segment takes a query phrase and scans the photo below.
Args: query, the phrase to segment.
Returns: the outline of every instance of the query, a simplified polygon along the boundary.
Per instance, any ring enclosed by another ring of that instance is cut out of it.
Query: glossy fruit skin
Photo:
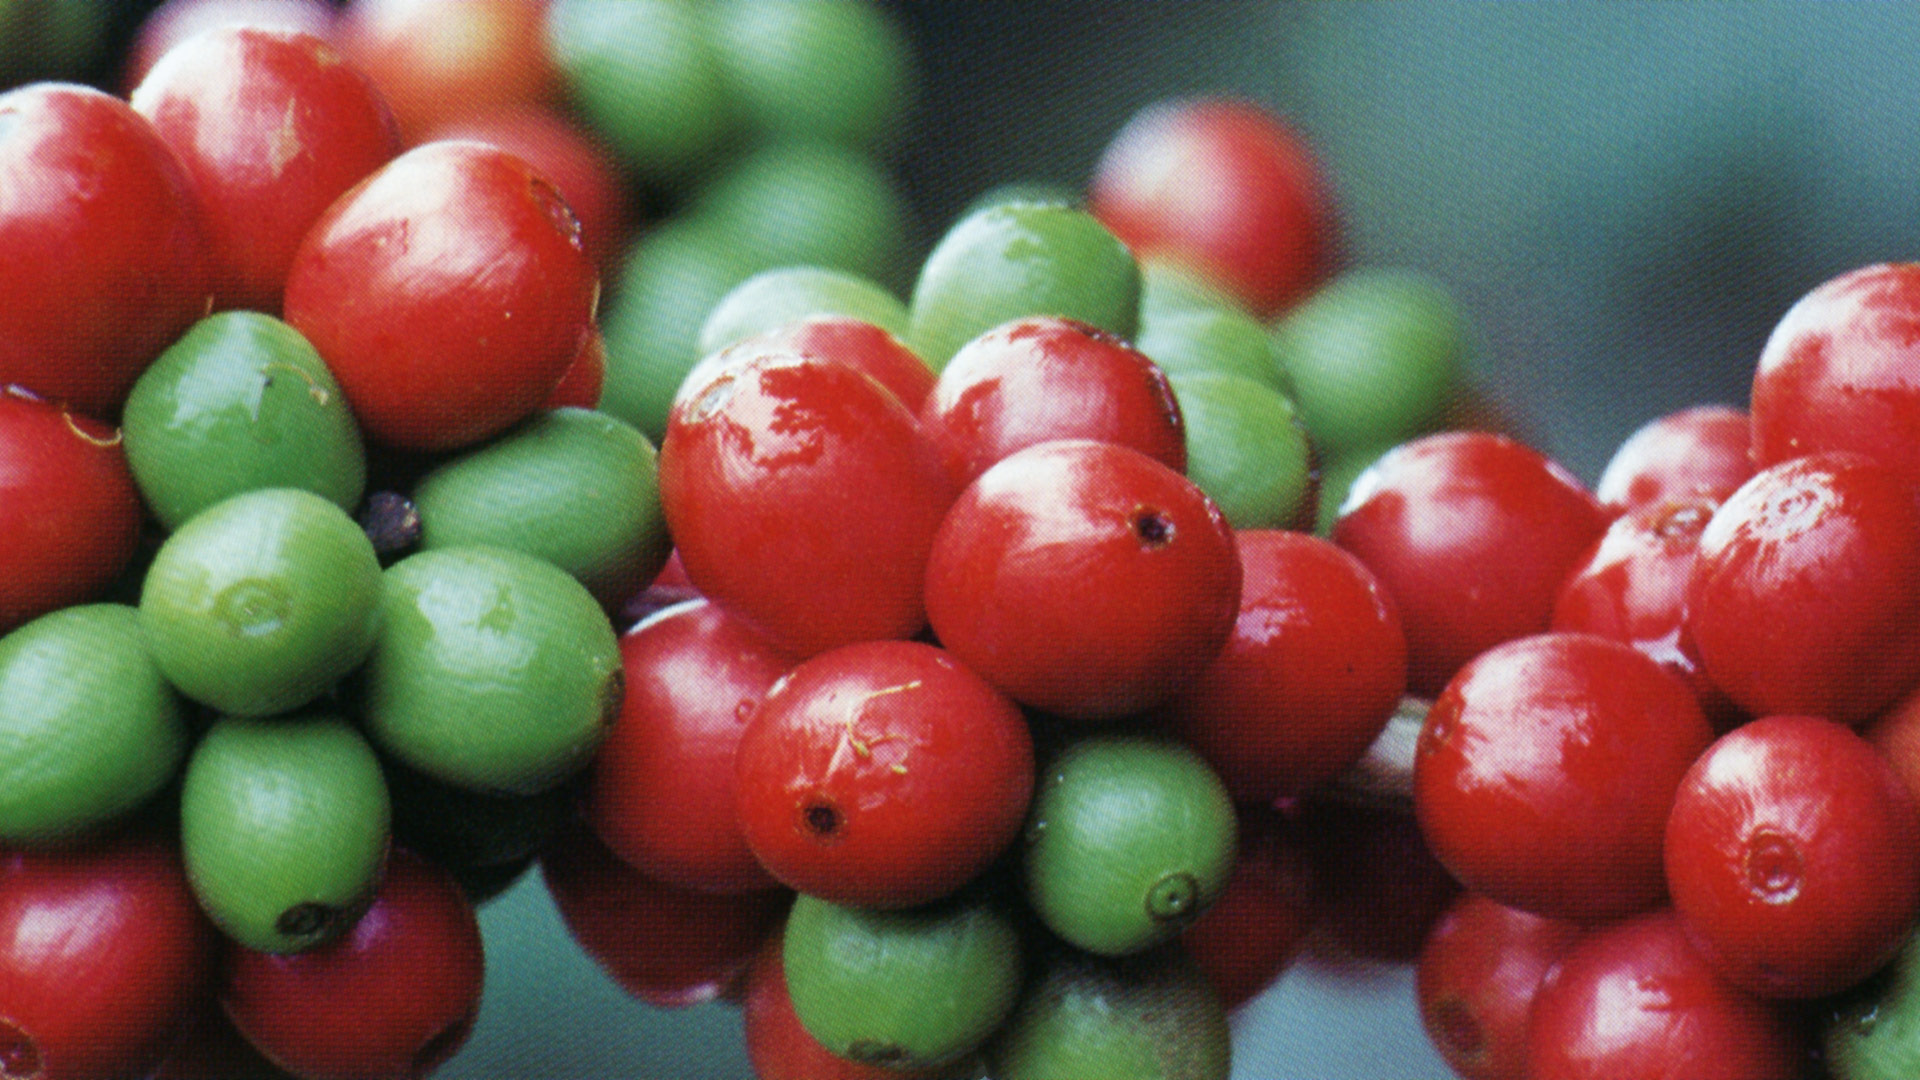
[[[118,430],[40,400],[15,387],[0,387],[0,563],[9,568],[0,582],[0,633],[5,633],[39,615],[93,598],[105,592],[132,559],[141,533],[143,511]]]
[[[964,217],[945,233],[923,265],[911,297],[909,341],[938,372],[957,350],[982,333],[1011,320],[1035,314],[1055,315],[1082,321],[1128,340],[1138,327],[1140,272],[1128,248],[1090,214],[1069,206],[1045,203],[1011,203],[989,206]]]
[[[1920,505],[1911,482],[1894,470],[1853,454],[1816,454],[1763,469],[1724,502],[1703,533],[1688,585],[1686,625],[1709,678],[1750,714],[1814,714],[1852,725],[1863,723],[1920,680]]]
[[[1619,446],[1600,477],[1594,493],[1610,510],[1627,512],[1653,504],[1702,497],[1722,502],[1756,471],[1751,455],[1752,425],[1747,411],[1724,405],[1698,405],[1667,414],[1646,423]]]
[[[782,954],[785,935],[776,932],[759,951],[745,974],[741,1005],[745,1046],[756,1080],[934,1080],[938,1077],[970,1075],[953,1069],[905,1070],[853,1061],[833,1054],[808,1033],[795,1014],[787,988]]]
[[[1866,265],[1824,283],[1797,302],[1776,326],[1760,356],[1752,388],[1752,457],[1762,469],[1795,457],[1827,451],[1854,451],[1913,476],[1920,475],[1920,353],[1915,346],[1915,329],[1920,326],[1920,263]]]
[[[380,567],[367,534],[337,506],[310,492],[288,488],[266,488],[234,496],[200,513],[166,538],[148,571],[140,594],[140,616],[156,663],[185,696],[232,715],[263,716],[297,709],[323,694],[368,656],[380,624]]]
[[[949,361],[919,412],[920,422],[939,451],[956,488],[965,486],[996,462],[1025,447],[1061,439],[1090,439],[1125,445],[1183,474],[1187,465],[1186,427],[1168,378],[1151,360],[1112,334],[1074,320],[1042,315],[1025,317],[994,327],[964,345]]]
[[[1395,605],[1376,578],[1355,558],[1326,541],[1299,533],[1277,530],[1249,530],[1235,534],[1243,582],[1233,635],[1198,679],[1161,710],[1172,732],[1201,753],[1218,773],[1237,803],[1256,804],[1299,795],[1342,771],[1364,754],[1398,707],[1406,684],[1406,644]]]
[[[330,41],[336,12],[329,0],[164,0],[142,19],[127,50],[120,76],[121,89],[129,95],[162,56],[174,46],[199,33],[230,25],[248,25],[306,33]]]
[[[566,408],[597,409],[604,390],[606,371],[606,353],[604,337],[596,326],[583,336],[573,361],[538,410],[542,412]]]
[[[1104,720],[1147,710],[1191,683],[1217,654],[1232,630],[1242,581],[1232,533],[1218,507],[1185,478],[1135,450],[1109,443],[1065,439],[1020,450],[987,470],[958,498],[940,526],[926,569],[926,611],[939,641],[969,667],[1023,704],[1073,719]]]
[[[326,41],[302,32],[232,25],[208,31],[168,51],[131,94],[132,108],[147,118],[184,167],[198,197],[209,254],[215,308],[278,312],[289,267],[308,228],[337,197],[399,153],[401,144],[385,100],[369,78]]]
[[[471,906],[449,874],[403,849],[395,850],[378,897],[346,936],[323,948],[287,957],[235,947],[227,953],[220,1000],[237,1028],[270,1059],[307,1080],[404,1080],[427,1075],[463,1045],[479,1009],[484,978],[483,942]]]
[[[340,382],[367,437],[403,449],[436,450],[465,446],[501,432],[533,411],[559,383],[593,321],[599,289],[596,269],[584,246],[580,224],[553,183],[518,158],[485,143],[450,141],[425,144],[397,157],[335,201],[314,223],[294,257],[285,292],[284,318],[312,342]]]
[[[797,662],[724,608],[701,598],[661,610],[640,622],[619,640],[626,677],[621,713],[593,762],[582,802],[583,817],[603,842],[625,861],[653,879],[687,888],[724,894],[768,888],[776,884],[752,853],[737,815],[736,748],[769,688]]]
[[[864,373],[894,395],[909,412],[916,412],[935,388],[935,376],[925,363],[892,333],[878,325],[845,315],[811,315],[745,338],[706,356],[688,374],[675,398],[678,405],[706,387],[723,372],[762,357],[776,355],[799,355],[839,363]],[[727,314],[718,308],[715,316]]]
[[[1663,908],[1592,932],[1577,941],[1543,978],[1536,993],[1528,1028],[1528,1061],[1532,1080],[1659,1080],[1681,1076],[1696,1080],[1792,1080],[1801,1076],[1806,1054],[1803,1038],[1785,1010],[1725,983],[1689,944],[1673,912]]]
[[[284,322],[258,311],[229,311],[201,320],[156,359],[134,385],[123,415],[127,459],[146,503],[163,525],[175,530],[202,510],[229,497],[266,487],[296,487],[321,495],[350,513],[358,508],[365,487],[367,467],[358,427],[332,374],[307,340]]]
[[[639,432],[616,418],[592,410],[569,408],[540,413],[495,441],[438,466],[415,486],[412,498],[420,514],[422,549],[484,545],[519,551],[544,559],[575,577],[607,608],[622,602],[658,573],[672,547],[659,499],[656,450]]]
[[[1700,539],[1719,504],[1708,496],[1694,494],[1642,503],[1618,517],[1568,577],[1555,603],[1552,631],[1588,633],[1630,644],[1689,684],[1716,729],[1725,731],[1744,718],[1737,706],[1707,678],[1686,625],[1686,594]]]
[[[124,102],[95,89],[72,84],[37,83],[0,95],[0,188],[12,193],[0,218],[0,280],[34,283],[34,288],[9,290],[0,301],[0,385],[15,384],[100,419],[113,419],[143,367],[204,312],[208,295],[207,246],[190,182],[182,166],[147,121]]]
[[[1527,1029],[1531,1006],[1541,977],[1582,932],[1576,924],[1542,918],[1470,893],[1463,895],[1432,929],[1421,951],[1416,972],[1416,989],[1422,1023],[1433,1045],[1457,1074],[1468,1080],[1527,1080]]]
[[[803,895],[796,898],[785,926],[782,956],[792,1004],[804,1027],[831,1052],[859,1061],[906,1069],[950,1063],[984,1043],[1012,1012],[1024,976],[1021,940],[1009,916],[982,898],[969,896],[911,910],[879,911],[845,907]]]
[[[1314,923],[1311,866],[1301,842],[1287,831],[1280,815],[1266,807],[1237,809],[1238,849],[1231,875],[1219,898],[1178,936],[1179,946],[1208,979],[1224,1008],[1233,1011],[1266,989],[1294,960]]]
[[[716,999],[730,988],[769,935],[776,933],[789,904],[789,893],[776,889],[718,895],[681,888],[650,879],[618,859],[585,828],[566,829],[541,856],[542,876],[572,937],[624,991],[657,1008],[681,1008]]]
[[[1225,1080],[1230,1070],[1231,1048],[1227,1013],[1204,977],[1177,948],[1170,948],[1117,960],[1059,952],[1049,958],[1044,971],[990,1049],[994,1077],[1006,1080],[1035,1080],[1071,1076],[1096,1076],[1118,1080]]]
[[[1030,906],[1056,935],[1081,949],[1108,957],[1137,953],[1170,940],[1188,926],[1220,896],[1233,869],[1237,843],[1236,818],[1224,787],[1198,755],[1177,742],[1126,736],[1096,736],[1080,740],[1044,766],[1025,834],[1026,895]]]
[[[1355,481],[1332,532],[1332,540],[1361,559],[1393,595],[1406,631],[1409,653],[1409,692],[1422,696],[1436,695],[1463,663],[1496,644],[1547,630],[1560,586],[1581,555],[1604,531],[1608,520],[1597,502],[1572,475],[1531,448],[1503,436],[1477,432],[1448,432],[1420,438],[1389,451]]]
[[[526,554],[496,548],[468,547],[419,552],[385,570],[380,599],[382,626],[360,678],[360,702],[369,737],[383,751],[440,780],[484,792],[529,795],[552,787],[584,768],[618,713],[622,694],[620,652],[609,621],[584,587],[554,566]]]
[[[185,756],[189,739],[183,706],[149,656],[136,611],[121,604],[78,605],[52,612],[0,638],[0,786],[0,841],[15,845],[65,841],[134,810],[170,781]]]
[[[764,138],[795,140],[815,139],[855,145],[883,146],[899,136],[915,93],[912,47],[885,7],[866,2],[823,4],[785,0],[727,0],[716,5],[712,39],[738,109],[748,127]]]
[[[1465,666],[1434,703],[1416,745],[1413,782],[1415,812],[1434,853],[1462,884],[1499,902],[1548,917],[1590,922],[1622,917],[1658,903],[1667,889],[1661,852],[1669,807],[1687,769],[1712,740],[1712,731],[1688,687],[1630,646],[1587,635],[1549,633],[1525,638],[1494,648]]]
[[[1095,168],[1088,199],[1093,212],[1135,252],[1182,262],[1216,282],[1262,318],[1271,317],[1314,289],[1331,270],[1335,257],[1337,223],[1329,191],[1310,148],[1287,125],[1260,106],[1245,100],[1196,98],[1161,102],[1137,113],[1113,138]]]
[[[342,936],[373,900],[387,861],[392,807],[376,756],[358,731],[339,717],[316,715],[262,720],[223,718],[200,740],[187,767],[181,793],[181,844],[189,878],[204,910],[227,935],[249,948],[278,953],[302,952]]]
[[[908,315],[905,305],[882,285],[856,274],[819,266],[801,265],[767,269],[742,282],[714,304],[700,330],[698,351],[706,356],[747,338],[769,333],[802,319],[835,314],[858,324],[869,324],[897,337],[906,333]],[[902,402],[917,410],[917,402],[907,402]]]
[[[791,888],[842,905],[896,908],[928,903],[953,893],[987,867],[1018,836],[1034,786],[1034,754],[1025,719],[1014,703],[941,649],[916,642],[870,642],[845,646],[813,657],[789,671],[766,693],[741,736],[736,756],[738,818],[748,844],[773,876]]]
[[[684,396],[672,411],[660,458],[661,497],[671,532],[689,576],[702,593],[734,608],[782,646],[802,657],[856,641],[910,637],[926,623],[921,584],[934,533],[953,496],[928,443],[904,404],[866,375],[838,363],[787,351],[770,351],[739,366],[726,368]]]
[[[521,159],[551,180],[579,219],[585,248],[605,279],[616,273],[635,228],[636,208],[611,151],[594,132],[576,125],[551,108],[523,104],[504,107],[446,122],[432,129],[422,141],[453,139],[490,143]]]
[[[336,23],[336,35],[347,55],[370,76],[390,103],[398,125],[410,144],[418,142],[430,128],[504,107],[547,103],[558,99],[561,82],[544,39],[546,4],[537,0],[351,0]]]
[[[80,849],[37,853],[14,852],[0,858],[0,1034],[8,1067],[43,1080],[96,1080],[141,1077],[156,1066],[213,991],[220,937],[195,904],[172,839],[136,830]]]
[[[1697,947],[1730,982],[1770,998],[1810,998],[1834,993],[1865,978],[1895,955],[1920,913],[1920,806],[1876,748],[1844,725],[1812,717],[1770,716],[1753,721],[1722,737],[1689,771],[1676,797],[1666,831],[1667,876],[1675,907]]]

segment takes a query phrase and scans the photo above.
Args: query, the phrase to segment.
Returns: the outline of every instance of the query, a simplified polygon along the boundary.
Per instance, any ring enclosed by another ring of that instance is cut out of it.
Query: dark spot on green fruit
[[[1148,890],[1145,907],[1149,916],[1159,922],[1175,921],[1190,918],[1196,913],[1200,897],[1199,885],[1194,876],[1184,872],[1177,872],[1161,878]]]
[[[858,1040],[848,1046],[847,1057],[858,1062],[880,1065],[903,1065],[909,1061],[910,1055],[906,1049],[896,1044],[881,1043],[873,1040]]]
[[[275,931],[290,938],[305,939],[321,937],[343,917],[341,909],[328,905],[310,902],[296,905],[283,912],[275,922]]]
[[[11,1022],[0,1021],[0,1076],[8,1080],[33,1080],[44,1075],[44,1066],[36,1044],[33,1039]]]
[[[1153,548],[1165,547],[1174,540],[1176,532],[1175,524],[1168,516],[1157,510],[1143,508],[1136,510],[1132,522],[1132,530],[1144,545]]]

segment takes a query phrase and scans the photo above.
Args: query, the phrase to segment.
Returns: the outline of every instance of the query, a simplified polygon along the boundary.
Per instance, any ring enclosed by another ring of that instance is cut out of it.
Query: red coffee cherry
[[[1069,718],[1099,721],[1138,712],[1162,702],[1193,681],[1218,653],[1233,628],[1242,576],[1232,534],[1217,506],[1184,477],[1131,448],[1088,440],[1062,440],[1020,450],[987,470],[956,501],[935,538],[926,574],[926,610],[937,637],[967,666],[1022,703]]]
[[[940,649],[914,642],[870,642],[841,647],[800,663],[767,692],[741,738],[736,756],[739,822],[751,848],[777,880],[809,895],[851,906],[895,908],[924,904],[952,893],[985,869],[1016,837],[1026,817],[1034,781],[1033,748],[1024,717],[1014,703]]]
[[[1687,627],[1708,676],[1748,713],[1814,715],[1852,724],[1864,723],[1920,680],[1920,507],[1915,488],[1892,469],[1852,454],[1820,454],[1775,465],[1754,476],[1721,506],[1702,535],[1687,595]]]
[[[682,1008],[712,1000],[730,991],[761,944],[781,925],[792,895],[779,889],[724,895],[697,892],[651,880],[615,857],[587,828],[566,829],[541,856],[542,876],[569,932],[584,951],[628,993],[657,1008]]]
[[[1752,385],[1752,456],[1759,467],[1769,467],[1800,456],[1829,451],[1853,451],[1914,477],[1920,477],[1920,264],[1904,263],[1865,266],[1823,283],[1796,303],[1776,326],[1761,355]]]
[[[212,994],[220,936],[200,911],[186,880],[175,841],[155,834],[135,832],[71,850],[10,853],[0,857],[0,1075],[45,1080],[88,1080],[144,1076],[157,1066]]]
[[[144,511],[116,429],[40,400],[14,387],[0,387],[0,490],[0,579],[0,635],[42,614],[97,597],[122,573],[137,548]]]
[[[1630,644],[1690,685],[1716,730],[1730,730],[1744,715],[1702,672],[1697,650],[1686,630],[1686,593],[1700,538],[1718,505],[1711,498],[1699,495],[1645,503],[1615,519],[1602,538],[1572,570],[1558,597],[1551,626],[1554,631],[1589,633]]]
[[[1237,815],[1239,847],[1231,877],[1218,899],[1178,937],[1182,948],[1213,985],[1226,1009],[1235,1009],[1266,989],[1294,960],[1314,923],[1311,863],[1303,846],[1279,814],[1265,807],[1241,808]]]
[[[914,417],[894,395],[868,376],[844,364],[787,351],[771,350],[736,365],[722,365],[699,385],[689,387],[671,411],[659,461],[661,501],[687,575],[702,593],[730,607],[766,632],[778,645],[802,657],[858,641],[909,638],[925,625],[922,585],[933,538],[953,495]]]
[[[961,348],[943,369],[919,416],[956,486],[962,488],[992,464],[1025,447],[1056,439],[1085,438],[1126,445],[1183,474],[1186,468],[1186,433],[1181,413],[1165,374],[1151,360],[1110,333],[1077,321],[1050,316],[1019,318],[988,331]]]
[[[79,84],[37,83],[0,95],[0,190],[8,193],[0,211],[0,281],[15,283],[0,294],[0,386],[14,384],[102,419],[115,419],[134,381],[151,361],[205,313],[208,296],[206,244],[192,186],[181,164],[146,119],[123,101]]]
[[[1392,716],[1406,688],[1406,647],[1398,615],[1384,588],[1357,559],[1328,542],[1302,533],[1251,529],[1235,534],[1243,580],[1235,628],[1221,651],[1196,682],[1162,709],[1168,724],[1212,764],[1237,803],[1269,803],[1278,798],[1296,796],[1341,772],[1364,754]]]
[[[307,1080],[407,1080],[427,1074],[456,1052],[469,1035],[480,1006],[484,969],[481,935],[471,905],[455,880],[444,870],[403,849],[394,848],[374,904],[345,936],[316,950],[281,956],[234,946],[228,952],[221,1001],[240,1032],[272,1060]]]
[[[1433,928],[1421,952],[1416,970],[1416,992],[1422,1023],[1432,1043],[1453,1070],[1465,1080],[1527,1080],[1527,1025],[1539,982],[1553,963],[1581,935],[1577,924],[1545,918],[1502,905],[1477,894],[1463,894]]]
[[[1356,480],[1331,535],[1337,544],[1356,555],[1380,580],[1396,602],[1407,637],[1410,693],[1435,696],[1466,660],[1500,643],[1547,630],[1559,589],[1578,559],[1606,528],[1608,519],[1597,502],[1568,472],[1534,450],[1505,437],[1477,432],[1450,432],[1420,438],[1388,452]]]
[[[1712,731],[1688,687],[1628,645],[1586,635],[1549,633],[1499,645],[1466,665],[1434,703],[1416,746],[1413,788],[1416,815],[1437,857],[1465,886],[1503,904],[1545,916],[1587,922],[1619,918],[1660,902],[1667,888],[1662,853],[1668,812],[1682,776],[1712,740]]]
[[[1676,796],[1666,834],[1665,860],[1674,905],[1701,951],[1728,980],[1752,993],[1774,998],[1807,998],[1832,994],[1869,976],[1899,950],[1920,910],[1920,810],[1898,776],[1871,744],[1843,725],[1812,717],[1772,716],[1753,721],[1722,737],[1690,769]]]
[[[1756,471],[1751,456],[1752,426],[1745,410],[1719,405],[1700,405],[1661,416],[1639,428],[1617,450],[1602,474],[1594,493],[1610,511],[1630,511],[1653,504],[1704,497],[1716,503],[1723,500]]]
[[[634,627],[620,640],[625,687],[622,711],[594,759],[581,806],[586,821],[614,853],[649,877],[686,888],[715,892],[742,892],[776,886],[749,848],[736,813],[736,746],[772,684],[796,662],[740,619],[706,600],[696,599],[657,612]]]
[[[1692,947],[1673,912],[1663,909],[1587,933],[1541,979],[1528,1024],[1529,1080],[1791,1080],[1803,1076],[1808,1049],[1799,1024],[1788,1011],[1726,983]]]
[[[917,414],[936,383],[936,375],[918,355],[886,329],[860,319],[837,315],[814,315],[750,339],[755,347],[790,350],[846,364],[866,373],[894,393],[908,410]]]

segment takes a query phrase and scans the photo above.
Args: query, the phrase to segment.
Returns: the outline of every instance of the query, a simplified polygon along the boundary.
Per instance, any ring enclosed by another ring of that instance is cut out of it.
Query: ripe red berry
[[[1171,729],[1208,759],[1238,804],[1265,803],[1299,794],[1339,773],[1361,757],[1383,729],[1401,700],[1406,680],[1406,642],[1391,597],[1357,559],[1328,542],[1302,533],[1251,529],[1235,534],[1243,574],[1240,606],[1235,627],[1225,646],[1197,681],[1163,708]]]
[[[1416,814],[1434,853],[1464,885],[1501,903],[1549,917],[1587,921],[1619,918],[1660,902],[1667,888],[1662,852],[1669,807],[1685,772],[1712,740],[1712,731],[1688,687],[1631,646],[1587,635],[1551,633],[1525,638],[1492,649],[1464,667],[1432,706],[1416,747],[1413,786]]]
[[[938,639],[970,668],[1022,703],[1063,716],[1088,720],[1110,719],[1151,708],[1193,681],[1216,656],[1233,628],[1242,576],[1231,532],[1217,506],[1185,478],[1139,452],[1110,443],[1066,439],[1034,446],[1009,456],[982,474],[951,508],[935,539],[926,574],[926,610]]]
[[[1034,787],[1034,752],[1025,719],[1013,702],[940,649],[914,642],[872,642],[846,646],[806,660],[776,683],[756,711],[736,751],[739,821],[754,852],[777,879],[801,892],[845,905],[892,908],[920,905],[953,893],[992,862],[1018,835]]]
[[[1629,511],[1660,502],[1704,497],[1718,503],[1732,493],[1756,470],[1751,457],[1752,425],[1746,411],[1726,406],[1706,405],[1688,408],[1656,418],[1640,428],[1619,447],[1602,474],[1594,493],[1611,511]]]
[[[1422,949],[1416,971],[1416,989],[1422,1022],[1432,1043],[1453,1070],[1466,1080],[1527,1080],[1527,1028],[1532,1005],[1540,980],[1554,962],[1581,935],[1577,924],[1545,918],[1502,905],[1477,894],[1464,893],[1434,927]]]
[[[1892,957],[1905,940],[1920,908],[1920,810],[1898,776],[1873,745],[1843,725],[1812,717],[1772,716],[1753,721],[1722,737],[1690,769],[1676,796],[1666,834],[1665,860],[1674,905],[1696,944],[1728,981],[1764,997],[1807,998],[1834,993],[1865,978]]]
[[[770,888],[776,885],[749,848],[736,813],[736,747],[769,687],[796,662],[727,610],[700,598],[659,611],[634,627],[620,640],[625,684],[623,710],[592,764],[582,805],[585,820],[616,855],[650,877],[682,887],[711,892],[736,892]]]
[[[1920,681],[1920,505],[1913,486],[1892,469],[1853,454],[1821,454],[1780,463],[1757,474],[1722,505],[1703,532],[1687,590],[1687,627],[1708,676],[1748,713],[1816,715],[1855,725],[1866,721]]]
[[[785,648],[803,657],[855,641],[911,637],[925,625],[922,585],[932,539],[952,494],[914,417],[894,395],[865,374],[840,363],[783,350],[770,350],[738,365],[724,365],[682,396],[670,414],[659,462],[662,505],[687,574],[702,593],[734,609]]]
[[[1355,555],[1380,579],[1395,600],[1407,636],[1410,693],[1429,697],[1437,694],[1462,664],[1489,647],[1548,629],[1558,591],[1574,564],[1605,529],[1608,519],[1596,500],[1569,473],[1533,449],[1505,437],[1477,432],[1451,432],[1419,438],[1388,452],[1356,480],[1331,535],[1334,541]]]
[[[1311,865],[1304,847],[1279,814],[1265,807],[1239,810],[1238,851],[1231,878],[1218,899],[1179,935],[1181,947],[1213,985],[1226,1009],[1236,1009],[1270,985],[1292,963],[1314,923]]]
[[[1068,438],[1094,439],[1128,446],[1181,473],[1186,471],[1186,433],[1179,406],[1164,373],[1148,358],[1113,335],[1085,323],[1052,316],[1032,316],[1001,325],[968,342],[948,361],[919,415],[956,486],[963,487],[991,465],[1018,450],[1042,442]]]
[[[372,906],[345,936],[318,949],[282,956],[236,946],[229,948],[221,1000],[237,1029],[269,1058],[307,1080],[408,1080],[428,1074],[459,1049],[470,1033],[480,1005],[484,972],[481,935],[470,903],[450,874],[402,848],[390,853],[385,878]]]

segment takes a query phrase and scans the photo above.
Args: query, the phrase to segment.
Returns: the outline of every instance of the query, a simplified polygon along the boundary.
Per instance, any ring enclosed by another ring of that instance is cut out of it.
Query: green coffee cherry
[[[698,347],[699,332],[713,305],[760,267],[723,231],[699,219],[681,218],[650,233],[635,246],[602,321],[607,363],[600,410],[630,423],[658,446],[664,437],[668,414],[679,385],[701,356]]]
[[[1824,1032],[1827,1068],[1835,1080],[1901,1080],[1920,1075],[1920,934],[1912,935],[1894,960],[1876,976],[1840,997],[1831,1011]]]
[[[264,719],[222,718],[205,734],[186,769],[181,806],[182,851],[190,883],[211,920],[239,943],[257,950],[284,953],[310,949],[345,933],[374,899],[389,842],[390,803],[377,758],[357,730],[335,716],[316,716]]]
[[[124,411],[123,428],[128,462],[147,504],[166,527],[173,530],[203,509],[234,495],[263,488],[286,487],[312,491],[351,513],[363,495],[367,467],[359,432],[339,386],[315,350],[298,331],[278,319],[256,312],[231,310],[203,319],[155,360],[133,387]]]
[[[416,486],[413,499],[421,520],[423,549],[485,545],[516,550],[545,560],[574,576],[605,605],[616,605],[636,594],[660,571],[672,549],[659,499],[655,448],[634,428],[601,412],[571,408],[542,413],[495,442],[435,469]]]
[[[913,94],[912,53],[906,38],[876,3],[858,0],[720,0],[713,15],[716,52],[746,124],[763,134],[781,140],[822,140],[876,148],[901,135]]]
[[[1232,804],[1220,780],[1196,753],[1175,742],[1125,736],[1098,736],[1072,743],[1045,771],[1031,811],[1025,837],[1027,900],[1048,927],[1067,942],[1093,953],[1114,957],[1141,951],[1173,938],[1219,896],[1229,878],[1235,854],[1236,828]]]
[[[1224,307],[1195,307],[1143,316],[1135,346],[1170,375],[1185,373],[1216,373],[1248,379],[1285,394],[1289,387],[1287,374],[1275,353],[1269,332],[1260,322],[1242,311]]]
[[[683,184],[699,172],[731,136],[732,112],[729,89],[713,43],[709,4],[702,0],[556,0],[547,11],[547,40],[577,108],[626,165],[644,178]]]
[[[341,508],[310,492],[280,488],[245,493],[217,504],[187,522],[161,545],[147,574],[140,597],[140,619],[156,664],[174,686],[187,696],[231,715],[258,716],[291,711],[316,699],[361,662],[372,645],[377,626],[381,571],[374,549],[361,528]]]
[[[1296,520],[1311,489],[1311,455],[1305,430],[1289,400],[1268,385],[1233,375],[1201,371],[1176,373],[1168,378],[1186,423],[1187,476],[1216,502],[1234,529],[1275,529],[1288,527]]]
[[[0,639],[0,842],[29,845],[61,841],[125,814],[149,799],[174,776],[187,750],[188,736],[181,704],[150,657],[135,609],[114,603],[68,607],[33,620]]]
[[[381,594],[382,630],[361,675],[362,705],[369,735],[380,748],[410,766],[447,783],[489,793],[528,795],[554,786],[586,765],[621,707],[622,686],[619,645],[604,612],[582,585],[549,563],[505,548],[439,548],[411,555],[387,569]]]
[[[1203,974],[1176,949],[1168,948],[1116,960],[1091,956],[1062,949],[1048,963],[1043,977],[1029,989],[991,1049],[992,1075],[999,1080],[1046,1080],[1074,1076],[1100,1077],[1104,1080],[1227,1080],[1231,1063],[1231,1034],[1225,1009]]]
[[[1244,307],[1229,293],[1208,281],[1204,276],[1181,264],[1162,258],[1149,257],[1141,261],[1142,286],[1141,290],[1140,319],[1143,326],[1157,319],[1193,311],[1227,311],[1248,314]]]
[[[793,1007],[803,1026],[830,1051],[854,1060],[900,1068],[921,1068],[954,1061],[984,1042],[1013,1009],[1023,975],[1019,936],[1005,914],[990,904],[974,898],[956,898],[923,908],[885,911],[849,908],[801,894],[794,903],[784,933],[783,964]]]
[[[812,265],[841,270],[885,282],[901,278],[908,209],[887,168],[871,153],[827,143],[770,144],[747,153],[701,188],[693,212],[729,236],[738,249],[755,260],[754,270],[795,265]]]
[[[907,334],[908,315],[905,305],[884,287],[858,275],[817,266],[789,266],[761,272],[732,289],[711,309],[699,334],[698,351],[703,358],[739,341],[780,328],[812,315],[850,316],[878,326],[903,339]]]
[[[1292,380],[1295,401],[1317,446],[1330,455],[1402,441],[1427,429],[1439,418],[1465,372],[1471,350],[1468,328],[1451,297],[1431,279],[1405,272],[1366,269],[1349,272],[1321,289],[1280,321],[1274,329],[1275,347]]]
[[[1138,326],[1140,271],[1128,249],[1088,212],[1054,203],[1001,203],[964,217],[945,234],[923,266],[911,300],[910,343],[938,371],[961,346],[987,330],[1026,315],[1054,315],[1077,319],[1131,340]]]

